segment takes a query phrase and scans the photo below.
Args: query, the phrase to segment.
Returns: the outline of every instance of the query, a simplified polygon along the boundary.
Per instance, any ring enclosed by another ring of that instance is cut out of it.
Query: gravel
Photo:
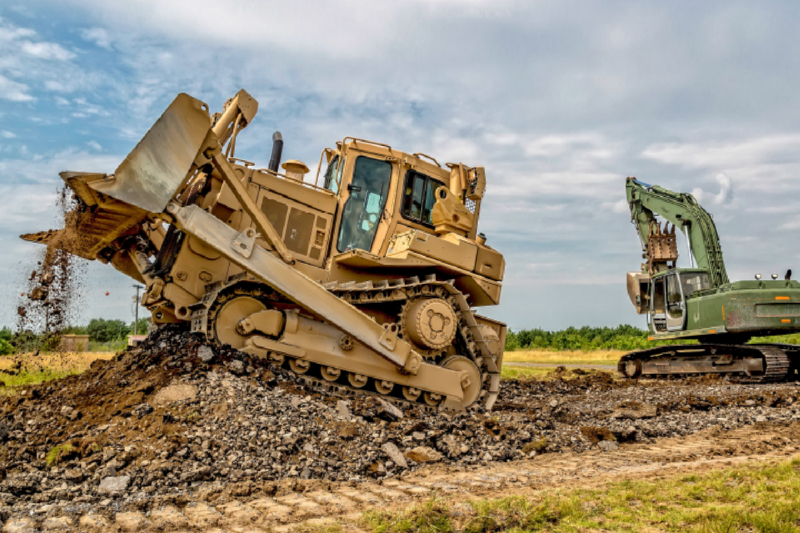
[[[193,494],[274,494],[284,488],[311,487],[327,483],[392,478],[431,462],[462,467],[493,461],[512,461],[542,454],[593,449],[614,451],[620,443],[686,435],[712,427],[731,429],[760,422],[800,420],[800,388],[796,384],[746,385],[715,379],[621,382],[604,372],[576,375],[566,370],[550,381],[505,381],[494,412],[478,410],[450,415],[407,405],[396,405],[375,397],[341,399],[324,394],[284,370],[234,350],[205,345],[199,337],[170,327],[155,332],[141,346],[118,354],[112,361],[97,361],[86,374],[27,389],[22,394],[0,399],[0,439],[6,460],[0,474],[0,519],[52,503],[90,510],[102,504],[120,509],[152,502],[176,501]]]

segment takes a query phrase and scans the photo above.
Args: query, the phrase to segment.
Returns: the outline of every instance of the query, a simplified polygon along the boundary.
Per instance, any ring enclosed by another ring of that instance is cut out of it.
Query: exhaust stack
[[[272,137],[273,141],[273,144],[271,156],[268,167],[269,170],[273,172],[278,172],[280,164],[282,154],[283,142],[282,136],[280,132],[275,132]]]

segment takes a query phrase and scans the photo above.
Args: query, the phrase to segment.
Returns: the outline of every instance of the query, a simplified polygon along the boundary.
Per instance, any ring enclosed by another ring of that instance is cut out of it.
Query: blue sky
[[[625,294],[624,273],[640,268],[639,244],[624,203],[624,178],[629,175],[676,190],[693,191],[716,219],[732,280],[800,268],[796,235],[800,225],[798,200],[800,160],[800,32],[800,5],[793,2],[672,2],[449,0],[310,2],[212,2],[176,0],[168,2],[68,0],[56,2],[7,0],[0,7],[0,218],[0,324],[12,325],[18,297],[37,248],[16,238],[19,234],[57,226],[52,206],[61,170],[112,172],[179,91],[188,93],[217,109],[242,86],[260,101],[259,115],[237,143],[237,155],[266,165],[272,132],[280,129],[286,141],[284,156],[316,165],[321,149],[348,135],[386,142],[402,150],[487,167],[488,192],[481,215],[481,230],[508,261],[502,305],[485,312],[517,328],[631,324],[642,326]],[[130,281],[103,264],[86,265],[82,320],[98,316],[131,320]]]

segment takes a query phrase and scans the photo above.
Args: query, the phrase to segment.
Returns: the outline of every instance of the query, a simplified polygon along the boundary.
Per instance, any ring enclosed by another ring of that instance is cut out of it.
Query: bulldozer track
[[[694,345],[680,345],[664,346],[631,352],[621,357],[617,366],[618,373],[623,377],[636,378],[642,375],[642,363],[681,354],[681,352],[696,352],[703,349],[706,353],[697,356],[697,360],[716,355],[717,351],[728,351],[733,359],[741,359],[758,353],[764,362],[764,370],[762,375],[748,375],[739,371],[729,372],[713,372],[717,375],[728,375],[741,383],[772,383],[787,380],[794,376],[794,372],[800,359],[796,353],[800,347],[786,344],[764,345],[753,344],[749,345],[723,345],[698,344]],[[649,378],[674,377],[681,374],[666,372],[662,374],[645,374]],[[703,373],[687,373],[687,375],[698,375]],[[634,370],[631,370],[631,362],[635,363]],[[788,353],[792,353],[792,358]]]
[[[377,305],[384,308],[389,304],[399,304],[399,310],[395,318],[399,321],[403,321],[407,303],[416,298],[441,298],[451,306],[458,319],[456,338],[464,353],[460,354],[466,356],[474,362],[481,374],[481,391],[476,403],[491,409],[499,393],[499,370],[481,335],[476,319],[465,297],[454,285],[452,281],[442,281],[431,275],[422,279],[415,277],[360,283],[350,282],[342,284],[334,282],[323,285],[326,289],[352,305],[361,309]],[[231,278],[226,284],[216,283],[209,286],[201,302],[190,307],[192,320],[192,331],[201,333],[214,342],[219,342],[214,335],[215,314],[224,302],[238,296],[248,296],[276,305],[290,306],[294,304],[266,285],[248,278],[244,274]],[[414,402],[398,396],[350,386],[346,380],[327,381],[297,371],[286,359],[281,365],[314,389],[337,397],[346,398],[365,396],[377,397],[398,405],[432,408],[437,408],[441,400],[432,399],[424,390]],[[439,364],[448,354],[448,349],[427,353],[429,362]],[[318,365],[310,363],[313,373],[319,372]],[[405,331],[401,324],[401,335]]]
[[[133,531],[170,533],[219,531],[280,532],[338,524],[348,531],[361,531],[360,519],[363,512],[373,510],[401,510],[436,496],[443,497],[455,503],[481,498],[496,498],[517,495],[532,497],[555,488],[594,487],[608,482],[635,479],[652,479],[724,468],[749,463],[769,464],[798,454],[797,436],[800,431],[800,421],[787,424],[762,424],[725,432],[706,431],[686,437],[663,439],[647,444],[625,444],[613,452],[591,451],[579,454],[547,454],[534,459],[504,463],[490,463],[465,469],[431,466],[402,477],[377,482],[373,481],[337,483],[300,492],[284,491],[272,496],[218,498],[211,502],[199,495],[184,498],[181,505],[155,505],[148,513],[134,509],[101,514],[88,512],[73,519],[71,527],[61,527],[60,531]],[[5,522],[6,531],[44,528],[46,520],[33,514],[29,517],[11,518]]]

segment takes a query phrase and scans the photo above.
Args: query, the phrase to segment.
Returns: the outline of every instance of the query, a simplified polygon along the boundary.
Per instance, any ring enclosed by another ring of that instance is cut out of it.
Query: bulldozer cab
[[[322,163],[316,182],[339,197],[339,215],[332,237],[331,256],[354,250],[363,250],[379,256],[385,255],[392,236],[412,230],[416,230],[430,234],[436,233],[433,214],[437,200],[450,190],[451,171],[441,167],[437,161],[422,154],[408,154],[393,149],[387,145],[359,139],[348,138],[337,144],[337,149],[324,149],[320,162],[327,158],[327,167],[322,171]],[[478,201],[471,201],[472,213],[477,214]]]

